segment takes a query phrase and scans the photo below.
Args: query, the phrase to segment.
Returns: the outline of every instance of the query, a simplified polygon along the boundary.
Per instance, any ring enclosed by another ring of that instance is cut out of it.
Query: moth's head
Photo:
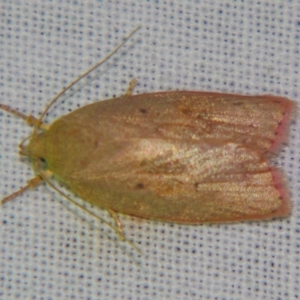
[[[47,133],[43,132],[38,134],[30,136],[30,137],[25,139],[19,146],[20,151],[20,155],[28,157],[34,161],[40,161],[45,162],[47,153],[46,152],[47,147],[46,146],[46,134]],[[26,144],[24,142],[28,141]]]

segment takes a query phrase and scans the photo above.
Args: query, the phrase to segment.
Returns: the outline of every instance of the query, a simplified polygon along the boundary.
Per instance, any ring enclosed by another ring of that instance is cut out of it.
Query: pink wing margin
[[[290,123],[295,115],[297,110],[297,106],[296,103],[286,98],[280,98],[276,97],[276,101],[280,101],[284,107],[284,111],[282,119],[279,123],[276,132],[276,137],[271,148],[270,147],[271,152],[276,152],[280,147],[283,143],[287,143],[288,137],[287,131],[288,133]],[[271,166],[271,171],[273,178],[274,185],[279,193],[282,200],[282,204],[274,213],[274,217],[280,216],[278,217],[286,216],[290,214],[292,208],[292,204],[291,202],[289,193],[285,183],[285,179],[280,170],[279,170]]]
[[[292,120],[296,113],[297,107],[296,103],[286,98],[282,98],[270,96],[267,97],[273,98],[277,101],[280,101],[285,109],[284,110],[283,116],[277,127],[276,132],[276,137],[270,149],[271,151],[275,151],[278,150],[282,143],[286,143],[287,141],[288,134],[287,134],[291,120]]]

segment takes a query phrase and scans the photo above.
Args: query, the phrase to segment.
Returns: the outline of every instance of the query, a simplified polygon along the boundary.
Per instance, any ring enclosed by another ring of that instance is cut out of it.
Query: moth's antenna
[[[133,30],[125,39],[125,40],[116,47],[112,52],[99,62],[96,64],[91,68],[85,72],[75,80],[73,81],[54,97],[46,107],[44,111],[39,118],[37,124],[36,122],[34,130],[32,135],[36,135],[38,129],[44,117],[50,108],[55,102],[55,101],[71,88],[79,81],[97,68],[105,62],[113,55],[131,38],[141,27],[142,26],[139,26]]]

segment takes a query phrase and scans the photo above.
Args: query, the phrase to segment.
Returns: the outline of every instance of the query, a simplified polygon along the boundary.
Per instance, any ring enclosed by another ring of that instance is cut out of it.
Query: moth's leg
[[[107,209],[111,216],[114,220],[117,226],[119,235],[122,240],[126,239],[125,238],[124,232],[123,230],[123,226],[119,218],[117,213],[114,211],[110,209]]]
[[[134,79],[132,79],[129,85],[129,86],[126,91],[125,95],[127,96],[131,96],[134,89],[137,83],[137,81],[134,77]]]
[[[39,175],[36,176],[30,180],[29,180],[25,186],[21,188],[17,191],[1,200],[1,204],[3,204],[9,201],[14,199],[15,198],[20,195],[27,190],[31,188],[35,188],[36,187],[44,181],[42,177]]]
[[[39,126],[37,127],[41,128],[48,131],[49,127],[48,125],[44,123],[40,123],[38,119],[31,115],[28,116],[6,105],[2,104],[0,104],[0,109],[2,109],[23,119],[30,125]]]

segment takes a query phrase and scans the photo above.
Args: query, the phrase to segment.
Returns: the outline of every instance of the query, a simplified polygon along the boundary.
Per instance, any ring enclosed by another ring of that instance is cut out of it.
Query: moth
[[[259,96],[251,96],[206,92],[177,91],[132,95],[134,81],[125,94],[120,97],[87,105],[57,119],[49,126],[41,121],[49,108],[64,92],[114,54],[138,28],[126,40],[107,57],[72,83],[55,97],[39,119],[25,116],[7,106],[1,105],[3,109],[21,116],[35,127],[26,145],[21,144],[21,154],[30,157],[37,175],[22,189],[4,199],[3,203],[14,198],[28,188],[36,186],[46,180],[51,186],[50,177],[55,176],[75,193],[92,205],[106,209],[112,214],[121,232],[121,224],[118,218],[119,213],[152,220],[189,224],[232,222],[250,220],[260,220],[286,216],[290,213],[291,203],[281,172],[269,164],[270,156],[279,148],[287,134],[288,126],[295,110],[295,103],[285,98],[267,95]]]

